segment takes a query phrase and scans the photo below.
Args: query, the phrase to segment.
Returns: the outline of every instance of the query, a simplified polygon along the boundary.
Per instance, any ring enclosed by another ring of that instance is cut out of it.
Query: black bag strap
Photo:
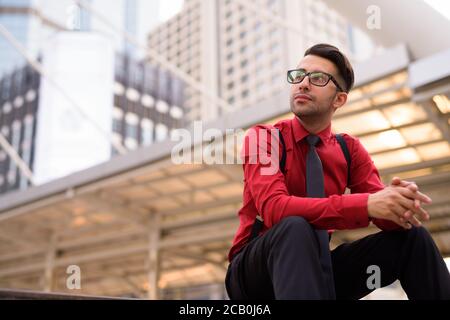
[[[277,129],[279,134],[279,139],[282,145],[282,154],[279,165],[282,173],[285,174],[286,158],[287,157],[286,152],[286,145],[282,134],[280,130]]]
[[[350,176],[351,160],[351,156],[345,140],[343,136],[340,134],[336,134],[336,138],[337,140],[340,145],[345,157],[347,164],[347,186],[351,185],[350,184],[350,180],[351,174]]]
[[[351,158],[350,153],[345,140],[341,134],[336,134],[336,138],[339,143],[344,155],[347,162],[347,187],[350,183],[350,176]],[[263,228],[264,225],[262,217],[259,215],[257,215],[254,224],[253,224],[249,241],[251,241],[257,237]],[[281,172],[285,175],[286,157],[286,145],[281,131],[277,129],[279,134],[279,139],[282,145],[282,156],[279,164]]]

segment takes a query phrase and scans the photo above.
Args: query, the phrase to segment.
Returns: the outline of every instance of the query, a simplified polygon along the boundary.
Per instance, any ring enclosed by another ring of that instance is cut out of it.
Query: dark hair
[[[336,47],[328,44],[318,44],[313,46],[306,50],[304,56],[311,55],[315,55],[323,58],[329,60],[334,63],[339,73],[340,78],[345,81],[345,88],[344,88],[347,93],[352,89],[354,82],[354,74],[353,69],[349,61],[345,55]]]

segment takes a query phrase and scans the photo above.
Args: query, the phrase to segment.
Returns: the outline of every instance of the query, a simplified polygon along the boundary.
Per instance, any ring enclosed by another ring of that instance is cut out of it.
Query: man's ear
[[[335,110],[336,110],[341,107],[347,102],[348,94],[349,93],[343,92],[337,92],[337,93],[333,101],[333,106]]]

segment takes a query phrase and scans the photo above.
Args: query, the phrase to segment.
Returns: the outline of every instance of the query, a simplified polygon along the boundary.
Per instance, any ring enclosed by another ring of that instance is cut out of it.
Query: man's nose
[[[310,90],[310,83],[309,78],[307,75],[298,85],[298,90],[303,91],[301,90],[308,91]]]

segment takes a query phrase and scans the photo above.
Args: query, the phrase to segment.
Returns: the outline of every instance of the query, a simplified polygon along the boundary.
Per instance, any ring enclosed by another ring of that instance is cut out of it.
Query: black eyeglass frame
[[[328,79],[324,85],[321,85],[315,84],[310,81],[310,83],[316,86],[321,87],[325,87],[329,82],[331,80],[341,92],[346,92],[338,83],[334,76],[325,72],[320,71],[316,71],[306,72],[306,70],[302,69],[292,69],[287,71],[287,79],[288,83],[293,84],[301,83],[308,75],[308,78],[311,74],[316,73],[320,73],[325,75],[329,78]],[[304,71],[305,73],[302,78],[298,81],[292,82],[294,81],[290,81],[290,73],[294,71]]]

